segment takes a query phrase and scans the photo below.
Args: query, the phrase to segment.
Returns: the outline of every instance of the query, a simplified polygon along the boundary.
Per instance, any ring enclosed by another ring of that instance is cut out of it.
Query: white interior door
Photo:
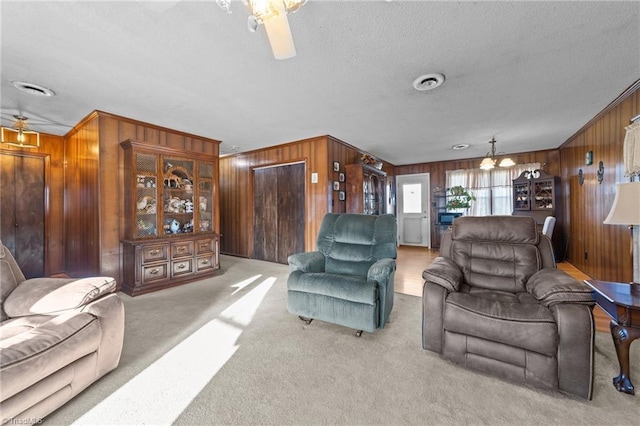
[[[399,240],[399,244],[430,247],[430,211],[429,207],[430,191],[429,192],[430,184],[429,173],[424,174],[402,175],[397,176],[397,209]]]

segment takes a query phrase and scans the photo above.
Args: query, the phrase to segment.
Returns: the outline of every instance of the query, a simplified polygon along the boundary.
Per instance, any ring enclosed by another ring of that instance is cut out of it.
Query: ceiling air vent
[[[18,81],[11,81],[12,85],[17,88],[17,89],[30,94],[40,96],[54,96],[55,92],[45,87],[35,84],[26,82]]]
[[[414,80],[413,85],[414,88],[419,91],[425,91],[434,89],[440,86],[444,83],[445,78],[443,74],[435,73],[426,74],[419,77]]]

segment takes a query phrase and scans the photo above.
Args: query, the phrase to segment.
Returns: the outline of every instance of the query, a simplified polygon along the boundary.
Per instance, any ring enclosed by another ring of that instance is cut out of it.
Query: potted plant
[[[455,209],[467,209],[471,207],[471,201],[477,200],[475,196],[465,188],[461,186],[455,186],[448,189],[446,208],[450,210]]]

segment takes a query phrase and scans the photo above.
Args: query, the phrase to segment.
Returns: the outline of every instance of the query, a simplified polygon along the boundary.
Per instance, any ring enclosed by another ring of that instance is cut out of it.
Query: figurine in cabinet
[[[178,197],[173,197],[168,200],[166,205],[165,207],[165,211],[171,213],[176,213],[180,212],[181,206],[183,205],[183,201]]]
[[[172,233],[178,233],[180,229],[180,222],[173,218],[169,224],[169,231]]]

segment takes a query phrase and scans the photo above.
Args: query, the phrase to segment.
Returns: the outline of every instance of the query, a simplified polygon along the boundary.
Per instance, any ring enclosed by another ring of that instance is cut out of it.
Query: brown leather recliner
[[[445,358],[464,366],[506,379],[546,389],[557,390],[588,399],[592,397],[593,369],[594,324],[592,313],[593,301],[588,287],[555,267],[550,239],[537,231],[535,220],[529,217],[501,216],[463,217],[455,219],[451,230],[443,235],[440,254],[424,272],[423,305],[423,348],[439,353]]]

